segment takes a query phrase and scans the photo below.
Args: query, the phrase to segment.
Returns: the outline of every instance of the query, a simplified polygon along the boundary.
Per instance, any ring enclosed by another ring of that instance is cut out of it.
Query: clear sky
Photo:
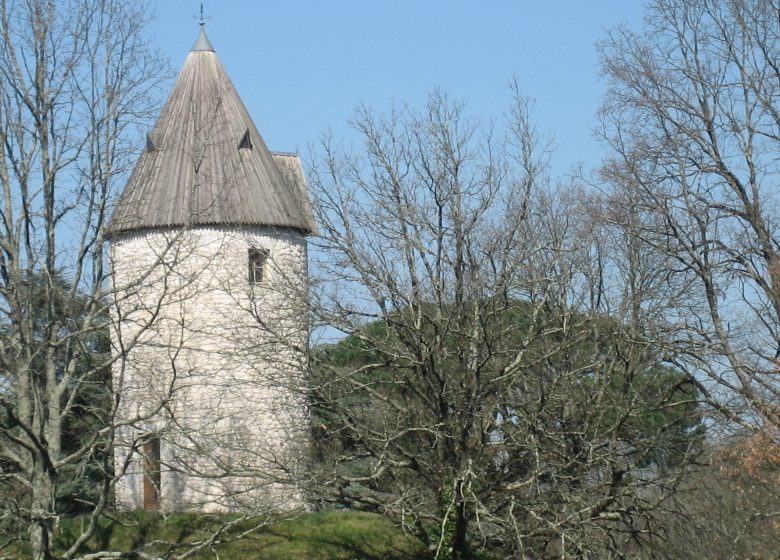
[[[554,166],[560,173],[581,162],[590,167],[598,163],[601,151],[592,136],[596,112],[605,84],[599,79],[596,41],[611,27],[621,24],[638,30],[644,10],[642,0],[307,0],[207,0],[204,4],[207,35],[271,150],[305,152],[329,126],[339,138],[349,138],[345,124],[359,102],[384,112],[393,102],[421,106],[430,90],[438,87],[467,102],[471,115],[496,120],[510,107],[509,80],[516,75],[524,93],[535,100],[534,122],[540,131],[553,134],[555,143]],[[152,0],[157,14],[149,30],[152,40],[178,71],[197,35],[199,2],[190,0]]]

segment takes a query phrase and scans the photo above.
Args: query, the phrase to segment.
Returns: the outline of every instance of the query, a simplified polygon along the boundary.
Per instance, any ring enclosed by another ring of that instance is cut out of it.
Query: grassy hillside
[[[355,512],[305,513],[295,518],[268,525],[238,540],[231,540],[235,534],[252,526],[242,522],[224,536],[228,542],[207,547],[189,558],[199,559],[294,560],[304,559],[325,560],[379,559],[394,560],[410,559],[421,560],[428,557],[418,542],[380,516]],[[229,516],[201,516],[194,514],[174,514],[164,517],[160,514],[137,512],[104,522],[98,535],[82,549],[82,553],[101,551],[131,551],[142,543],[159,542],[149,551],[164,557],[184,553],[183,545],[201,540],[220,524],[236,520]],[[61,519],[58,534],[58,548],[72,541],[82,518]],[[10,554],[6,551],[0,551],[0,558],[23,558],[20,550]]]

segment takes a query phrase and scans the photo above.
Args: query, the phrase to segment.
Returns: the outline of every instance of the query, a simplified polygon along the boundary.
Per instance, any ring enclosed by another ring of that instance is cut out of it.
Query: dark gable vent
[[[250,134],[248,128],[242,137],[238,147],[240,149],[247,149],[251,150],[253,146],[252,145]]]
[[[148,152],[152,152],[156,151],[156,148],[153,142],[149,133],[147,133],[146,136],[146,151]]]

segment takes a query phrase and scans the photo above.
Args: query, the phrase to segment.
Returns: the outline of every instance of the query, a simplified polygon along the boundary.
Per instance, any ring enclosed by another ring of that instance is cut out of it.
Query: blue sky
[[[332,1],[276,0],[225,0],[205,2],[206,28],[209,37],[271,150],[305,152],[330,127],[339,138],[350,139],[346,122],[360,102],[384,112],[395,102],[419,107],[431,90],[438,87],[467,102],[471,115],[498,120],[510,105],[509,79],[516,76],[524,93],[535,100],[534,122],[539,130],[554,135],[554,170],[564,172],[581,161],[587,166],[597,165],[602,150],[592,137],[596,111],[605,86],[599,78],[595,43],[609,28],[622,23],[635,30],[640,27],[644,4],[639,0],[562,0],[466,1],[456,0]],[[199,2],[187,0],[155,0],[156,16],[149,29],[152,41],[178,70],[196,37]]]

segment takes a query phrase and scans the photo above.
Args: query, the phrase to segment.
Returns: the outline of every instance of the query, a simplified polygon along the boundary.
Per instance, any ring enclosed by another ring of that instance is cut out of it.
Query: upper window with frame
[[[267,270],[268,250],[257,248],[249,248],[248,253],[248,278],[250,284],[262,284],[266,282],[267,278]]]

